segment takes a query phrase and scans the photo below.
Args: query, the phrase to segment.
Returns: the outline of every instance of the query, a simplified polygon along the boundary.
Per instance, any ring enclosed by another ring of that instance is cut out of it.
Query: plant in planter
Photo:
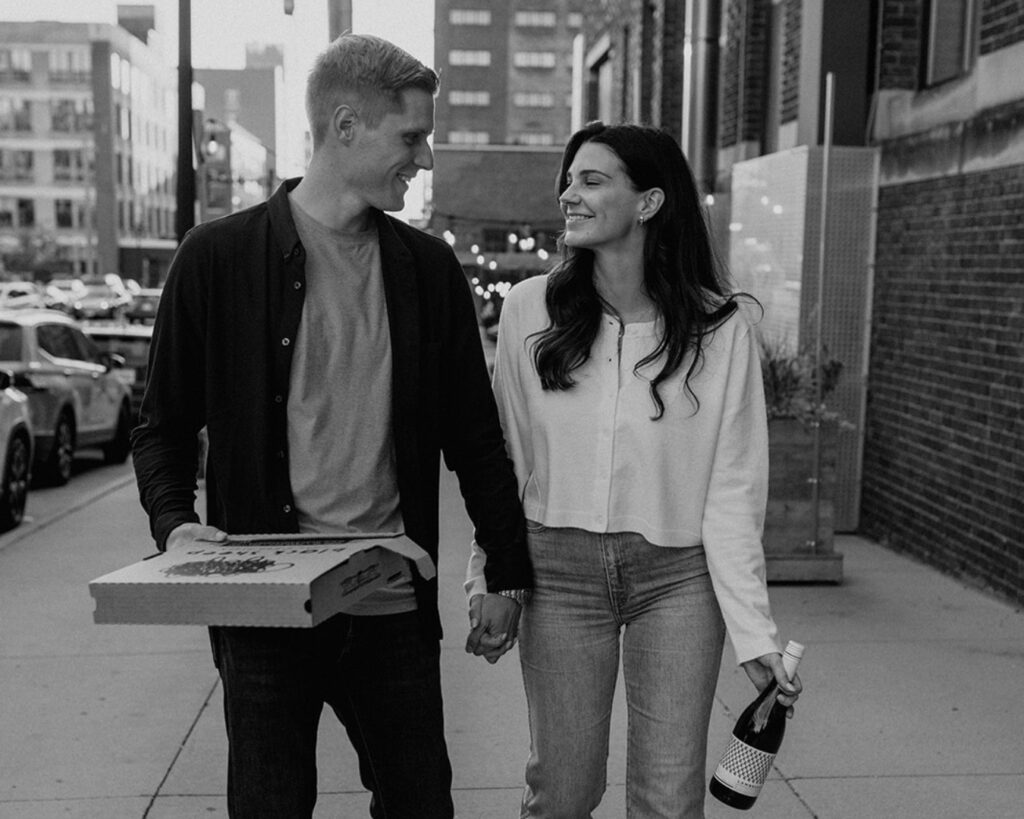
[[[815,581],[840,582],[842,575],[842,556],[832,550],[834,531],[833,500],[836,457],[836,435],[839,427],[846,423],[839,414],[829,408],[826,399],[834,391],[842,371],[842,363],[824,354],[819,361],[813,351],[793,350],[761,341],[761,364],[769,423],[769,453],[770,463],[769,494],[764,540],[769,581]]]

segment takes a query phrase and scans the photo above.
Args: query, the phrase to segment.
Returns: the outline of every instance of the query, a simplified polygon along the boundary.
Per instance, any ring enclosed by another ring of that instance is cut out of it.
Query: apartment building
[[[49,270],[30,271],[43,278],[47,273],[100,274],[118,272],[151,284],[160,279],[174,248],[175,71],[153,28],[152,8],[141,16],[139,6],[124,8],[121,25],[53,22],[7,22],[0,26],[0,252],[10,253],[31,244],[53,246]]]
[[[438,232],[446,231],[458,253],[474,247],[487,258],[496,253],[551,251],[562,223],[553,192],[562,149],[571,132],[573,42],[582,29],[584,4],[581,0],[437,0],[435,7],[435,64],[441,74],[441,91],[436,105],[435,160],[430,225]]]

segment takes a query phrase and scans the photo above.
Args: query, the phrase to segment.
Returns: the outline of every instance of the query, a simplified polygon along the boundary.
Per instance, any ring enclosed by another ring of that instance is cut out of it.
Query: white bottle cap
[[[794,641],[789,641],[783,654],[783,665],[789,680],[793,677],[804,653],[806,647],[802,644]]]

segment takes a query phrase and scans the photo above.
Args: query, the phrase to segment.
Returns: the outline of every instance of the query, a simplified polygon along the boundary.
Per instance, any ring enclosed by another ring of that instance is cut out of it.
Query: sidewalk
[[[846,555],[842,586],[771,586],[773,606],[784,639],[797,638],[808,646],[800,672],[806,686],[771,780],[748,816],[781,819],[1020,819],[1024,797],[1024,710],[1019,703],[1024,677],[1024,614],[858,537],[840,537],[836,547]],[[133,485],[127,484],[0,550],[0,819],[188,819],[224,816],[225,750],[218,685],[202,628],[93,626],[87,580],[146,554],[148,533]],[[455,485],[448,475],[443,483],[441,605],[446,631],[443,654],[448,736],[455,775],[454,796],[460,819],[515,818],[528,742],[518,660],[510,655],[494,666],[464,654],[465,619],[461,580],[470,531]],[[321,795],[316,817],[366,817],[367,797],[358,783],[355,761],[332,714],[324,714],[320,751]],[[726,650],[710,732],[709,773],[739,711],[754,691]],[[595,819],[624,819],[624,708],[616,703],[608,792]],[[708,819],[743,816],[708,799]]]

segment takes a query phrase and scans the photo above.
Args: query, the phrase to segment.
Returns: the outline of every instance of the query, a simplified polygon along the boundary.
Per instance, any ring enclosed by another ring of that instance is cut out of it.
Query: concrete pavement
[[[845,556],[845,582],[832,586],[771,586],[772,601],[783,636],[808,645],[801,672],[806,687],[771,779],[750,816],[781,819],[1013,819],[1024,816],[1024,613],[856,536],[839,538],[836,546]],[[223,797],[226,750],[221,724],[220,691],[202,627],[94,626],[87,584],[93,577],[136,560],[149,550],[146,524],[132,483],[123,478],[94,492],[94,502],[0,537],[0,819],[177,819],[226,816]],[[446,630],[443,657],[448,736],[455,774],[454,795],[460,819],[516,817],[528,739],[517,657],[508,656],[495,666],[464,654],[465,616],[460,581],[470,530],[452,479],[445,477],[442,519],[441,604]],[[355,759],[332,715],[324,715],[320,748],[321,794],[316,817],[366,817],[367,797],[357,781]],[[754,693],[743,672],[734,667],[727,648],[710,731],[709,773],[738,713]],[[615,708],[608,792],[595,819],[624,819],[625,721],[621,697]],[[708,798],[708,819],[740,815]]]

